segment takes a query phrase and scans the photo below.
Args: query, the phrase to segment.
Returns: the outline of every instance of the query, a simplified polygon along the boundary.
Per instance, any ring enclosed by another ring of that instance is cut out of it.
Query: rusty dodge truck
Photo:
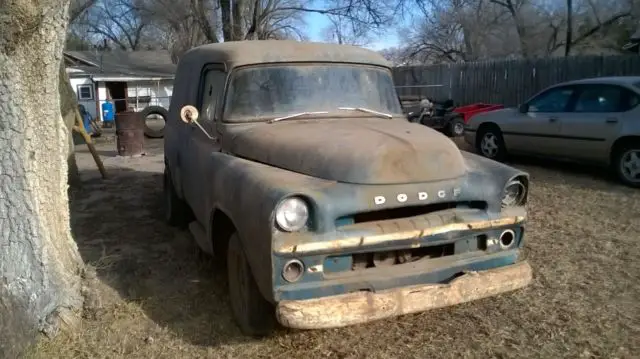
[[[268,335],[277,324],[300,329],[334,328],[453,305],[492,296],[527,286],[533,277],[530,265],[519,255],[524,240],[529,174],[459,149],[449,138],[427,127],[407,122],[395,91],[390,64],[378,53],[354,46],[269,40],[229,42],[200,46],[185,53],[179,60],[165,133],[164,193],[167,222],[189,229],[201,249],[217,258],[227,269],[231,311],[243,334]]]

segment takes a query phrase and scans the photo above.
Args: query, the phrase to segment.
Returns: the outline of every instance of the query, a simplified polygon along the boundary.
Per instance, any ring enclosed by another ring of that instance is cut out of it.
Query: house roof
[[[64,53],[70,77],[83,76],[87,76],[115,79],[134,78],[145,79],[149,78],[170,79],[174,77],[176,66],[172,61],[168,51],[123,51],[116,50],[112,51],[65,51]]]

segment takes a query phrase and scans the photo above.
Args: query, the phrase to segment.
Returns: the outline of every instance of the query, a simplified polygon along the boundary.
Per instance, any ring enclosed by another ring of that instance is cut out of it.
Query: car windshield
[[[402,114],[390,71],[385,68],[361,65],[341,64],[303,64],[297,65],[287,64],[250,67],[238,70],[233,76],[227,92],[224,121],[237,122],[268,119],[300,113],[338,112],[342,115],[353,116],[372,116],[363,111],[341,111],[339,107],[360,108],[391,114]]]

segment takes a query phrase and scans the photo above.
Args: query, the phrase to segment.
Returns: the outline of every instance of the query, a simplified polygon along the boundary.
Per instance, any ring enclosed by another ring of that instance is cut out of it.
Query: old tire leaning
[[[179,198],[173,185],[169,171],[165,168],[164,173],[163,186],[164,208],[164,219],[169,225],[182,228],[186,227],[189,223],[189,219],[190,209],[184,200]]]
[[[449,137],[459,137],[464,135],[464,123],[463,119],[459,116],[456,116],[449,121],[445,130],[445,134]]]
[[[619,180],[624,184],[630,187],[640,188],[640,145],[630,143],[617,148],[614,154],[612,164],[614,172]]]
[[[153,138],[162,138],[164,134],[164,128],[157,130],[155,130],[149,127],[146,122],[146,118],[151,115],[159,115],[164,119],[165,123],[169,115],[168,111],[164,108],[160,106],[148,106],[139,113],[141,117],[145,123],[144,133],[146,137]]]
[[[273,305],[266,300],[260,292],[252,273],[238,234],[234,233],[230,237],[227,250],[227,261],[228,287],[231,307],[234,318],[242,333],[249,336],[258,337],[266,336],[272,333],[276,325],[275,312]]]
[[[501,131],[496,125],[492,126],[482,126],[478,132],[476,143],[476,149],[478,153],[485,157],[499,162],[504,161],[507,155],[507,151]]]

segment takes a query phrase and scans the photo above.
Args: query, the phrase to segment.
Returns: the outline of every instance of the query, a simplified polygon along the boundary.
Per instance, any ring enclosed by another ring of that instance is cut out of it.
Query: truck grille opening
[[[408,249],[393,251],[387,251],[368,253],[360,253],[352,255],[352,261],[351,270],[363,270],[371,268],[376,268],[414,262],[426,258],[437,258],[454,254],[455,248],[453,243],[412,249]]]
[[[439,258],[449,256],[478,251],[486,251],[488,237],[485,233],[463,238],[454,242],[417,248],[409,248],[397,250],[349,254],[344,254],[325,257],[323,268],[326,274],[340,273],[401,265],[419,261]]]
[[[348,216],[344,216],[336,219],[336,227],[352,224],[363,223],[385,220],[389,220],[413,217],[447,209],[460,208],[477,209],[486,210],[488,204],[483,201],[468,201],[464,202],[447,202],[418,206],[411,206],[358,213]]]

